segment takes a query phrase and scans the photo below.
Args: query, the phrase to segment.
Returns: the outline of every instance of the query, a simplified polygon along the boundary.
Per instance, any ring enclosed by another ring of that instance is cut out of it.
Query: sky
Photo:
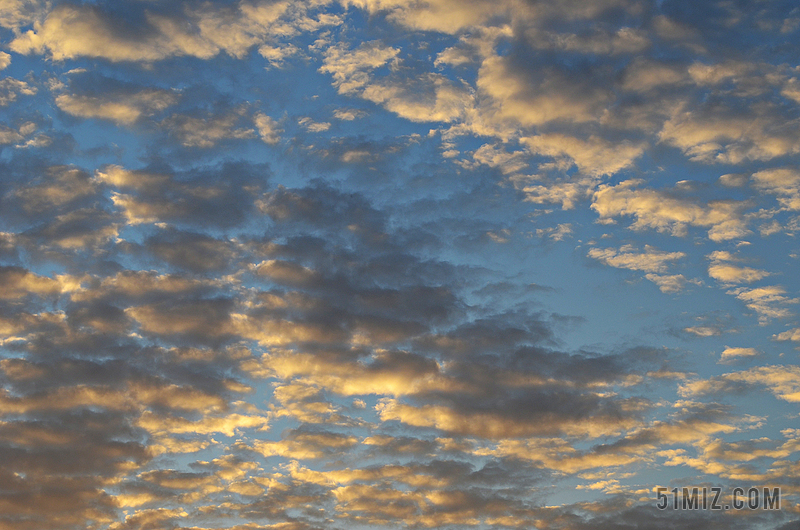
[[[800,6],[784,0],[217,0],[0,0],[0,530],[348,530],[353,529],[790,530],[800,523],[800,133]],[[781,510],[658,510],[658,488],[720,488],[726,504],[735,487],[781,488]]]

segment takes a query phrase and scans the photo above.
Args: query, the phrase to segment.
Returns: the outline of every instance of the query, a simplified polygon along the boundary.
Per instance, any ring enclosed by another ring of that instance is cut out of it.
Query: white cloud
[[[325,57],[319,71],[325,73],[330,73],[333,77],[333,83],[340,93],[347,94],[364,89],[370,80],[369,72],[384,65],[395,58],[401,50],[385,46],[379,41],[362,42],[356,49],[352,50],[343,44],[332,46],[325,51]]]
[[[727,363],[742,358],[751,358],[760,355],[760,353],[756,348],[734,347],[730,347],[726,346],[720,357],[720,363]]]
[[[379,104],[401,117],[414,122],[442,122],[446,123],[466,119],[474,106],[473,95],[466,87],[455,84],[446,77],[438,74],[430,73],[422,75],[404,77],[394,76],[377,81],[364,87],[360,97]]]
[[[693,326],[684,328],[684,331],[690,333],[699,337],[704,337],[717,336],[721,335],[722,331],[718,327],[708,326]]]
[[[278,122],[277,122],[268,115],[261,113],[257,113],[254,118],[254,122],[258,131],[259,135],[264,142],[268,144],[277,144],[280,140],[280,134],[284,131],[279,126]]]
[[[759,320],[762,324],[766,324],[771,318],[786,318],[793,314],[786,305],[800,303],[800,299],[787,297],[785,289],[779,286],[766,286],[758,288],[748,288],[742,287],[730,290],[728,292],[744,302],[748,307],[759,315]]]
[[[439,74],[431,73],[406,72],[400,68],[397,58],[399,49],[383,45],[380,41],[362,42],[357,48],[351,49],[343,44],[329,47],[324,53],[323,65],[318,71],[332,74],[334,85],[341,94],[357,96],[380,105],[406,119],[417,122],[439,121],[450,122],[463,117],[473,105],[469,91]],[[388,75],[373,79],[372,71],[387,64],[391,64],[393,71]]]
[[[34,24],[34,29],[18,35],[9,45],[11,50],[23,54],[47,54],[56,61],[82,57],[103,58],[114,62],[127,61],[152,62],[175,56],[192,56],[207,60],[223,52],[238,58],[244,58],[250,49],[272,37],[281,38],[298,34],[303,31],[315,31],[321,27],[340,23],[338,16],[321,16],[313,20],[307,14],[309,3],[282,0],[275,2],[257,4],[242,2],[235,6],[225,7],[208,3],[187,9],[177,17],[167,16],[145,9],[141,28],[123,28],[129,31],[119,31],[126,24],[93,5],[58,5],[47,16],[45,20]]]
[[[648,189],[637,189],[642,180],[628,180],[616,185],[601,185],[595,193],[592,207],[599,215],[601,220],[610,220],[621,215],[629,215],[637,218],[631,227],[635,229],[652,228],[662,232],[669,232],[677,236],[684,236],[688,226],[708,227],[708,237],[714,241],[719,241],[740,238],[749,233],[742,212],[746,204],[733,201],[716,201],[701,205],[687,199],[673,196],[667,191]]]
[[[684,252],[669,252],[661,251],[649,246],[645,246],[645,252],[636,252],[632,245],[625,245],[619,249],[605,248],[607,249],[594,248],[590,249],[587,255],[592,258],[613,267],[652,273],[662,273],[667,271],[669,264],[686,256]]]
[[[782,95],[796,102],[800,103],[800,83],[797,78],[792,78],[787,81],[781,92]]]
[[[333,114],[334,118],[344,121],[352,121],[362,117],[366,116],[366,112],[356,109],[341,108],[343,109],[336,109]]]
[[[774,336],[774,339],[780,341],[791,341],[800,342],[800,327],[798,328],[791,329],[781,333]]]
[[[798,120],[788,120],[781,109],[762,103],[752,104],[746,112],[739,108],[711,107],[693,111],[682,109],[677,110],[664,125],[659,135],[661,141],[680,148],[691,160],[706,163],[736,164],[747,161],[766,161],[782,156],[800,153],[800,140],[795,133],[798,126]]]
[[[473,154],[473,159],[477,162],[492,167],[499,168],[503,174],[507,174],[516,173],[528,165],[527,154],[523,151],[518,151],[508,152],[501,146],[490,144],[485,144],[476,150]]]
[[[779,168],[759,171],[752,175],[753,185],[758,189],[778,196],[778,200],[782,207],[792,210],[800,210],[800,172],[792,168]]]
[[[669,293],[676,293],[682,291],[688,281],[682,274],[664,274],[672,263],[685,257],[685,252],[668,252],[660,251],[646,244],[644,252],[637,252],[632,245],[625,245],[619,249],[605,248],[607,249],[594,248],[590,249],[587,256],[613,267],[623,269],[646,272],[645,278],[657,285],[662,292]],[[698,283],[695,279],[691,283]]]
[[[0,4],[0,26],[11,29],[17,29],[21,26],[27,25],[40,18],[43,17],[48,3],[42,0],[3,0]]]
[[[745,371],[729,373],[715,378],[693,381],[682,385],[679,389],[680,394],[686,396],[702,395],[712,393],[729,391],[733,385],[739,384],[756,386],[764,386],[778,398],[793,403],[800,402],[800,366],[760,366]]]
[[[660,275],[649,273],[644,277],[657,285],[662,292],[667,293],[676,293],[683,290],[687,282],[686,278],[682,274],[674,275]],[[695,280],[693,283],[697,283]]]
[[[327,131],[331,127],[331,123],[327,122],[315,122],[312,118],[308,117],[303,117],[298,120],[298,123],[310,132],[315,133]]]
[[[725,263],[716,262],[709,265],[708,272],[711,277],[723,283],[751,283],[761,279],[770,275],[769,272],[748,267],[741,267]]]
[[[279,68],[283,67],[286,59],[301,53],[300,49],[293,45],[276,46],[264,45],[259,48],[259,54],[261,55],[269,61],[271,66]]]
[[[708,270],[709,276],[723,283],[734,284],[751,283],[771,275],[769,272],[749,267],[743,267],[731,264],[731,261],[740,261],[740,259],[727,252],[717,251],[708,256],[711,260]]]
[[[178,98],[176,94],[168,91],[153,89],[148,89],[133,93],[122,94],[118,93],[110,93],[97,96],[62,94],[56,97],[55,101],[57,106],[65,112],[74,116],[85,118],[98,118],[110,120],[122,124],[132,124],[141,117],[150,115],[163,110],[176,103]]]
[[[557,158],[565,157],[571,160],[582,172],[593,176],[612,175],[629,166],[644,152],[646,144],[641,143],[635,144],[628,141],[610,141],[594,135],[585,140],[561,134],[544,134],[535,136],[521,138],[520,142],[526,144],[533,153]]]
[[[30,85],[26,82],[9,77],[0,80],[0,107],[6,106],[15,101],[16,101],[19,95],[35,95],[38,91],[36,87]]]
[[[435,0],[423,3],[413,2],[406,0],[342,0],[342,4],[355,6],[373,13],[379,12],[384,10],[389,12],[388,18],[393,22],[410,28],[448,33],[456,33],[464,28],[483,24],[489,19],[500,14],[506,14],[512,4],[506,0],[489,4],[481,2],[452,0]]]
[[[537,229],[536,232],[537,236],[542,237],[547,237],[555,241],[561,241],[573,234],[572,223],[563,223],[556,226],[544,229]]]
[[[755,65],[743,62],[728,62],[720,64],[705,64],[698,62],[694,62],[688,69],[688,73],[692,80],[699,85],[716,85],[722,82],[736,77],[740,78],[750,73],[755,69]]]
[[[581,179],[577,181],[561,180],[552,183],[544,184],[534,184],[530,183],[531,178],[515,178],[511,181],[526,194],[526,201],[539,204],[550,203],[560,203],[563,210],[569,210],[574,208],[577,202],[588,197],[595,182],[587,179]]]

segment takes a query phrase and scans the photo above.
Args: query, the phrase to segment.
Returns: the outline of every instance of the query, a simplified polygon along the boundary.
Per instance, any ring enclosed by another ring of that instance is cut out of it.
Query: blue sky
[[[0,3],[0,455],[0,528],[303,530],[365,528],[588,529],[794,529],[798,522],[800,352],[800,168],[800,8],[783,1],[350,0],[60,2],[7,0]],[[781,487],[781,511],[659,511],[656,488],[687,487]]]

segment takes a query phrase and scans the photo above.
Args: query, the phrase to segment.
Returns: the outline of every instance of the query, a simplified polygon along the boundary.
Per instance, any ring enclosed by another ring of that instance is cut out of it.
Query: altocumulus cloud
[[[0,10],[0,356],[0,529],[163,529],[310,530],[323,528],[784,529],[797,527],[800,435],[795,423],[800,398],[797,243],[800,221],[798,39],[800,12],[787,3],[664,0],[536,1],[287,0],[98,2],[6,0]],[[783,510],[742,514],[657,510],[655,488],[705,485],[781,487]]]

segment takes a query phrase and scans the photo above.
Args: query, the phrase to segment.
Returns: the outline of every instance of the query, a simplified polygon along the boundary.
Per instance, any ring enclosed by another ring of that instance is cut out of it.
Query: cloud
[[[778,196],[778,200],[782,207],[792,210],[800,210],[800,172],[793,169],[785,168],[770,169],[757,172],[752,175],[753,184],[758,190],[773,194]]]
[[[273,391],[273,398],[277,404],[271,406],[270,417],[275,418],[294,418],[305,424],[319,424],[326,423],[340,425],[353,426],[363,422],[353,418],[347,417],[344,413],[343,407],[337,406],[327,400],[324,394],[318,387],[298,382],[294,382],[284,385],[276,385]]]
[[[327,122],[316,122],[309,117],[303,117],[298,120],[298,123],[308,131],[314,133],[325,132],[331,127],[331,123]]]
[[[432,73],[421,74],[403,70],[397,57],[399,50],[382,44],[378,41],[363,42],[356,49],[350,49],[342,44],[327,49],[320,72],[329,73],[333,76],[333,83],[340,94],[357,96],[378,104],[406,119],[419,122],[436,121],[451,122],[463,116],[472,103],[469,92],[443,76]],[[376,77],[372,72],[388,63],[393,65],[392,71],[388,76]]]
[[[730,264],[731,261],[740,261],[740,259],[726,252],[717,251],[709,255],[711,262],[708,269],[709,276],[723,283],[732,284],[751,283],[770,276],[769,272],[748,267],[742,267]]]
[[[368,363],[327,360],[323,357],[299,354],[276,354],[263,358],[259,369],[266,369],[285,380],[297,378],[305,384],[323,388],[345,396],[376,394],[401,396],[451,388],[464,387],[458,381],[440,373],[438,366],[430,360],[417,355],[396,352],[378,355]]]
[[[682,252],[667,252],[661,251],[649,246],[645,246],[645,252],[641,253],[636,253],[631,245],[626,245],[617,250],[608,248],[604,249],[594,248],[590,249],[587,255],[604,263],[613,267],[655,273],[662,273],[667,271],[669,262],[684,258],[686,254]]]
[[[142,44],[131,38],[126,39],[116,36],[126,34],[115,31],[115,22],[109,16],[93,6],[80,6],[60,5],[49,13],[44,23],[38,24],[35,30],[30,30],[11,41],[10,48],[15,52],[25,54],[49,52],[54,60],[63,60],[81,56],[102,57],[115,61],[150,61],[162,59],[172,54],[189,52],[204,57],[213,56],[217,50],[201,41],[187,42],[182,46],[165,36]]]
[[[794,329],[785,331],[781,333],[774,336],[775,340],[784,341],[795,341],[800,342],[800,328],[796,328]]]
[[[547,237],[555,241],[561,241],[573,234],[573,229],[571,223],[563,223],[554,227],[543,229],[537,229],[536,234],[541,237]]]
[[[279,126],[278,122],[277,122],[268,115],[261,113],[257,113],[254,118],[254,122],[258,131],[259,135],[264,142],[268,144],[277,144],[280,140],[280,134],[284,131]]]
[[[465,87],[455,84],[446,77],[435,74],[428,74],[421,77],[393,78],[383,79],[365,87],[361,95],[365,99],[382,105],[388,110],[395,113],[399,116],[414,122],[440,122],[449,123],[462,119],[473,105],[473,96]]]
[[[670,263],[685,258],[686,254],[682,252],[665,252],[646,245],[643,253],[636,252],[634,247],[630,245],[625,245],[618,250],[609,248],[604,249],[596,248],[590,249],[587,256],[598,260],[607,265],[617,268],[646,272],[645,278],[657,285],[662,292],[669,293],[676,293],[683,290],[687,282],[686,278],[680,274],[673,275],[665,274],[668,270]],[[695,279],[691,283],[698,283]]]
[[[241,108],[225,114],[203,117],[181,114],[175,114],[161,122],[161,126],[175,136],[183,146],[207,149],[212,147],[221,141],[229,139],[248,139],[256,137],[253,128],[237,127],[243,116],[245,109]],[[261,120],[262,128],[265,122]]]
[[[162,508],[154,509],[142,510],[126,516],[123,522],[113,523],[110,527],[111,530],[124,530],[138,528],[147,528],[151,526],[162,524],[169,524],[175,521],[188,516],[188,513],[182,509],[171,509]]]
[[[667,293],[676,293],[683,290],[687,282],[686,278],[682,275],[659,275],[650,273],[645,275],[645,278],[657,284],[661,291]]]
[[[22,240],[30,250],[34,250],[45,242],[49,245],[63,249],[77,249],[95,247],[100,248],[118,236],[120,224],[116,217],[104,211],[92,208],[82,208],[57,216],[50,221],[23,232]]]
[[[344,4],[358,7],[367,11],[374,15],[385,12],[390,21],[399,25],[418,30],[455,34],[473,27],[491,27],[490,21],[498,19],[506,23],[515,23],[526,27],[545,24],[557,20],[590,20],[603,16],[606,12],[626,8],[636,9],[636,4],[627,0],[605,0],[594,3],[590,6],[569,1],[544,4],[520,4],[509,1],[501,1],[490,7],[480,2],[459,2],[455,0],[436,0],[423,4],[419,4],[405,0],[347,0]]]
[[[318,431],[320,432],[293,430],[279,442],[259,441],[254,442],[252,449],[266,456],[280,456],[291,459],[317,459],[335,453],[346,451],[357,444],[357,438],[332,432]]]
[[[578,181],[560,180],[551,183],[543,184],[532,184],[529,179],[513,178],[513,184],[526,194],[525,200],[531,202],[539,204],[550,203],[561,203],[562,210],[572,210],[580,200],[586,198],[590,197],[594,183],[588,180],[580,179]]]
[[[346,45],[341,44],[328,48],[325,52],[325,57],[319,71],[329,73],[333,76],[333,83],[339,92],[345,94],[353,93],[364,89],[370,81],[370,71],[383,66],[397,56],[400,50],[385,46],[379,41],[362,42],[355,50],[349,49]]]
[[[10,104],[16,101],[19,95],[34,96],[38,91],[38,89],[24,81],[22,81],[8,77],[0,80],[0,107],[8,106]]]
[[[749,288],[741,287],[729,290],[728,293],[734,295],[759,315],[759,320],[762,324],[766,324],[771,318],[786,318],[793,314],[786,305],[800,303],[800,299],[796,298],[791,298],[784,296],[786,293],[785,289],[779,286],[767,286],[758,288]]]
[[[95,177],[99,181],[115,187],[124,188],[130,188],[143,191],[160,189],[168,183],[170,179],[168,175],[162,175],[144,172],[145,171],[129,171],[118,165],[109,165],[95,173]]]
[[[65,166],[54,166],[46,169],[41,177],[34,179],[26,186],[21,186],[12,191],[4,200],[7,209],[14,209],[21,208],[26,215],[38,215],[43,211],[69,211],[63,209],[79,206],[84,200],[94,198],[98,190],[87,173],[77,168]]]
[[[134,225],[162,222],[177,223],[205,226],[212,224],[220,226],[230,226],[241,222],[253,207],[256,192],[259,188],[255,175],[264,176],[263,169],[235,164],[226,164],[214,170],[227,177],[223,179],[207,179],[207,173],[200,171],[179,173],[138,170],[132,171],[117,165],[105,166],[95,172],[96,180],[112,188],[111,201],[128,223]],[[243,181],[253,181],[252,187],[242,185]]]
[[[528,158],[523,151],[508,152],[502,147],[489,144],[485,144],[476,150],[473,154],[473,158],[476,162],[490,166],[499,168],[503,174],[513,174],[525,168],[528,164]]]
[[[618,408],[587,396],[579,398],[575,397],[561,402],[581,407],[584,412],[592,411],[589,417],[576,410],[561,409],[558,405],[539,405],[532,410],[524,408],[527,399],[539,399],[558,400],[557,395],[541,395],[536,398],[534,393],[514,405],[520,406],[517,410],[512,409],[505,413],[498,410],[487,412],[477,410],[467,411],[443,405],[430,405],[414,406],[401,403],[394,399],[384,398],[376,408],[382,421],[396,420],[414,427],[431,427],[449,433],[494,439],[563,434],[570,436],[595,438],[617,434],[638,424],[634,418],[620,418]]]
[[[634,61],[625,71],[625,75],[622,85],[622,89],[638,92],[646,92],[662,88],[673,88],[677,85],[685,83],[687,79],[685,70],[679,65],[671,65],[648,60],[640,58]]]
[[[347,121],[352,121],[359,118],[366,116],[366,112],[356,109],[351,109],[344,108],[340,109],[336,109],[333,114],[335,118],[340,120]]]
[[[17,143],[22,141],[24,137],[21,131],[18,131],[6,126],[0,126],[0,144],[5,145]]]
[[[770,275],[767,271],[759,270],[748,267],[740,267],[724,263],[714,262],[709,267],[708,272],[711,277],[721,282],[734,284],[741,283],[752,283]]]
[[[80,288],[80,279],[64,275],[58,277],[54,279],[38,275],[19,267],[0,267],[0,299],[11,299],[20,298],[31,294],[39,296],[50,296],[72,291]]]
[[[591,31],[576,33],[549,31],[545,29],[527,30],[526,36],[534,47],[547,50],[600,55],[617,55],[644,52],[651,46],[651,42],[646,32],[636,28],[622,27],[615,31],[602,28],[595,28]]]
[[[11,29],[18,29],[22,26],[26,25],[44,16],[47,4],[39,0],[7,0],[0,7],[0,26]]]
[[[478,72],[477,89],[491,99],[480,109],[491,122],[510,122],[522,127],[541,126],[553,122],[584,123],[598,120],[607,104],[611,103],[612,95],[598,83],[591,84],[586,81],[591,77],[577,76],[565,69],[544,65],[542,72],[522,63],[522,58],[493,56],[484,60]]]
[[[2,108],[0,182],[0,527],[131,530],[225,526],[233,530],[317,530],[328,527],[627,529],[743,528],[791,524],[798,434],[788,418],[799,399],[800,378],[792,366],[764,366],[766,340],[798,342],[797,322],[771,330],[762,324],[793,316],[797,189],[797,68],[780,63],[796,39],[795,16],[779,3],[693,3],[624,0],[486,1],[470,0],[243,0],[160,2],[43,2],[7,0],[0,7],[9,49],[0,54]],[[784,510],[724,521],[700,512],[664,513],[655,508],[654,476],[677,465],[687,484],[776,484],[785,489]],[[609,273],[650,281],[664,293],[681,293],[681,303],[650,296],[653,286],[635,281],[625,288],[637,304],[602,313],[612,293],[590,282]],[[766,390],[785,411],[759,417],[728,394]],[[730,295],[696,288],[699,269]],[[769,256],[769,271],[747,256]],[[601,265],[625,272],[580,271]]]
[[[258,48],[260,55],[267,59],[270,63],[270,65],[276,68],[284,68],[286,59],[302,54],[299,48],[292,44],[276,46],[265,44]]]
[[[758,366],[745,371],[735,372],[704,380],[699,380],[686,383],[679,388],[679,392],[685,396],[701,396],[707,394],[714,394],[734,392],[741,388],[748,389],[754,387],[764,387],[778,398],[792,403],[800,402],[800,368],[793,366]]]
[[[55,102],[60,109],[71,115],[83,118],[96,118],[105,119],[127,125],[134,123],[143,116],[148,116],[161,111],[174,104],[177,100],[177,96],[173,93],[162,90],[152,89],[147,89],[132,93],[106,93],[96,96],[68,94],[62,94],[56,97]]]
[[[798,78],[792,78],[787,81],[785,87],[781,90],[781,94],[786,97],[795,101],[800,102],[800,88],[798,85]]]
[[[729,81],[733,78],[740,80],[744,79],[756,69],[756,65],[744,62],[727,62],[716,64],[706,64],[699,62],[694,62],[688,69],[688,73],[692,80],[699,85],[717,85],[725,81]]]
[[[255,414],[251,415],[238,413],[222,414],[210,414],[198,421],[191,421],[179,416],[163,416],[146,410],[136,421],[136,426],[157,437],[172,436],[178,434],[193,434],[201,436],[216,433],[220,433],[233,437],[237,429],[247,429],[258,428],[264,430],[268,424],[268,419],[264,416]]]
[[[728,363],[743,358],[755,357],[761,354],[756,348],[730,347],[726,346],[721,355],[719,363]]]
[[[143,332],[154,335],[173,336],[183,336],[187,338],[214,343],[218,338],[227,336],[234,331],[230,323],[231,300],[223,299],[197,300],[172,300],[151,304],[129,307],[124,310],[126,314],[137,322]]]
[[[507,11],[510,5],[506,2],[490,7],[478,2],[463,3],[452,0],[439,0],[425,4],[419,5],[403,0],[376,1],[368,0],[346,0],[345,4],[355,6],[373,13],[389,10],[389,20],[395,23],[416,29],[449,33],[455,33],[466,27],[482,24],[493,16]]]
[[[520,141],[528,146],[533,153],[556,158],[567,157],[577,166],[579,170],[589,175],[595,176],[612,175],[633,164],[633,161],[643,153],[645,148],[644,144],[634,144],[628,141],[616,142],[611,142],[594,135],[585,140],[558,134],[546,134],[537,136],[522,138]]]
[[[736,164],[747,161],[767,161],[778,157],[800,153],[800,142],[790,132],[796,125],[782,118],[782,110],[768,104],[755,104],[744,113],[735,107],[715,106],[702,107],[696,110],[681,109],[673,113],[672,117],[665,123],[659,135],[660,140],[680,148],[691,160],[706,163],[719,163]]]
[[[178,268],[185,269],[195,272],[200,272],[226,269],[235,263],[236,252],[227,241],[222,241],[203,234],[190,232],[164,231],[147,239],[145,243],[146,249],[155,256]]]
[[[324,25],[338,24],[337,17],[321,17],[315,20],[308,17],[304,4],[282,1],[268,4],[255,4],[243,2],[233,8],[209,4],[192,7],[186,6],[182,15],[159,13],[155,4],[137,7],[137,17],[121,19],[98,6],[60,4],[48,13],[44,22],[36,22],[33,29],[20,34],[10,44],[11,51],[24,54],[48,54],[55,62],[84,57],[102,58],[114,62],[153,62],[176,56],[190,56],[202,59],[210,59],[222,52],[242,59],[252,47],[264,43],[271,37],[291,36],[302,31],[313,31]]]
[[[612,443],[594,445],[580,451],[561,438],[543,438],[523,440],[502,440],[492,449],[475,451],[479,454],[490,454],[530,461],[561,473],[575,474],[581,472],[580,478],[607,477],[614,476],[614,471],[636,463],[650,460],[658,453],[670,453],[664,448],[679,445],[690,445],[703,446],[712,440],[714,435],[736,432],[746,426],[731,424],[731,418],[719,409],[711,409],[698,405],[689,404],[682,411],[666,421],[656,421],[636,426]],[[585,472],[598,469],[597,474]]]
[[[653,228],[661,232],[669,232],[677,236],[684,235],[688,226],[708,227],[708,237],[713,241],[721,241],[740,238],[749,233],[743,213],[746,203],[731,201],[713,201],[703,205],[688,199],[672,195],[668,190],[644,189],[636,189],[643,183],[639,180],[628,180],[616,185],[601,184],[593,196],[592,209],[597,212],[601,220],[611,220],[615,217],[626,215],[634,216],[636,220],[630,227],[637,230]]]

